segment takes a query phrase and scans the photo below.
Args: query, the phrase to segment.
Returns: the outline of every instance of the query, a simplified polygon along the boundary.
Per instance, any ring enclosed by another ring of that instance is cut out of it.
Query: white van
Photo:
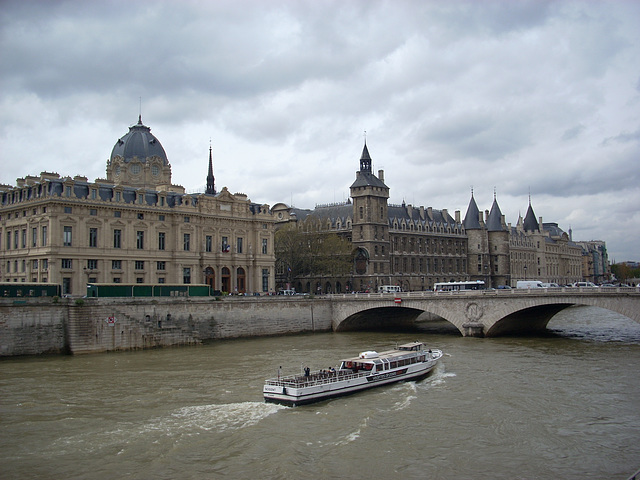
[[[575,287],[596,287],[596,285],[594,283],[590,282],[577,282],[572,285]]]
[[[533,280],[531,281],[517,281],[516,288],[519,289],[544,288],[542,282]]]
[[[559,285],[556,283],[545,283],[543,282],[542,284],[543,288],[559,288]]]

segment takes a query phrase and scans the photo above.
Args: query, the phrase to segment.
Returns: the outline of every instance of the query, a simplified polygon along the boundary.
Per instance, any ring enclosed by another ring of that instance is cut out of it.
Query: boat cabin
[[[342,360],[339,369],[341,371],[351,371],[355,373],[364,371],[373,372],[377,372],[389,370],[412,364],[424,362],[426,358],[424,351],[425,345],[421,342],[413,342],[397,346],[395,350],[379,353],[375,351],[367,351],[360,353],[358,357]]]

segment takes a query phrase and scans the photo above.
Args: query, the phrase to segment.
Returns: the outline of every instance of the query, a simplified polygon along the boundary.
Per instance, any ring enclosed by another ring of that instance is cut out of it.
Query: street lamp
[[[526,282],[527,274],[527,265],[524,265],[524,279]]]

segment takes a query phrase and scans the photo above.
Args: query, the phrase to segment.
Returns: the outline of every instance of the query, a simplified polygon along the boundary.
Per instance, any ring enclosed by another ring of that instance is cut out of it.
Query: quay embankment
[[[0,298],[0,357],[48,354],[82,354],[198,344],[210,340],[328,331],[332,330],[331,303],[328,299],[316,298],[298,299],[277,296],[273,297],[223,297],[220,301],[210,297],[104,298]]]

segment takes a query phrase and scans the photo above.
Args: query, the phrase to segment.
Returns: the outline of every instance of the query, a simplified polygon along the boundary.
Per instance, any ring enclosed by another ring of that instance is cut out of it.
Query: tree
[[[349,275],[352,269],[353,263],[351,242],[334,232],[329,232],[324,226],[327,220],[311,218],[299,224],[292,223],[278,230],[275,236],[276,266],[282,281],[291,282],[298,278],[306,276],[319,276],[340,277]]]

